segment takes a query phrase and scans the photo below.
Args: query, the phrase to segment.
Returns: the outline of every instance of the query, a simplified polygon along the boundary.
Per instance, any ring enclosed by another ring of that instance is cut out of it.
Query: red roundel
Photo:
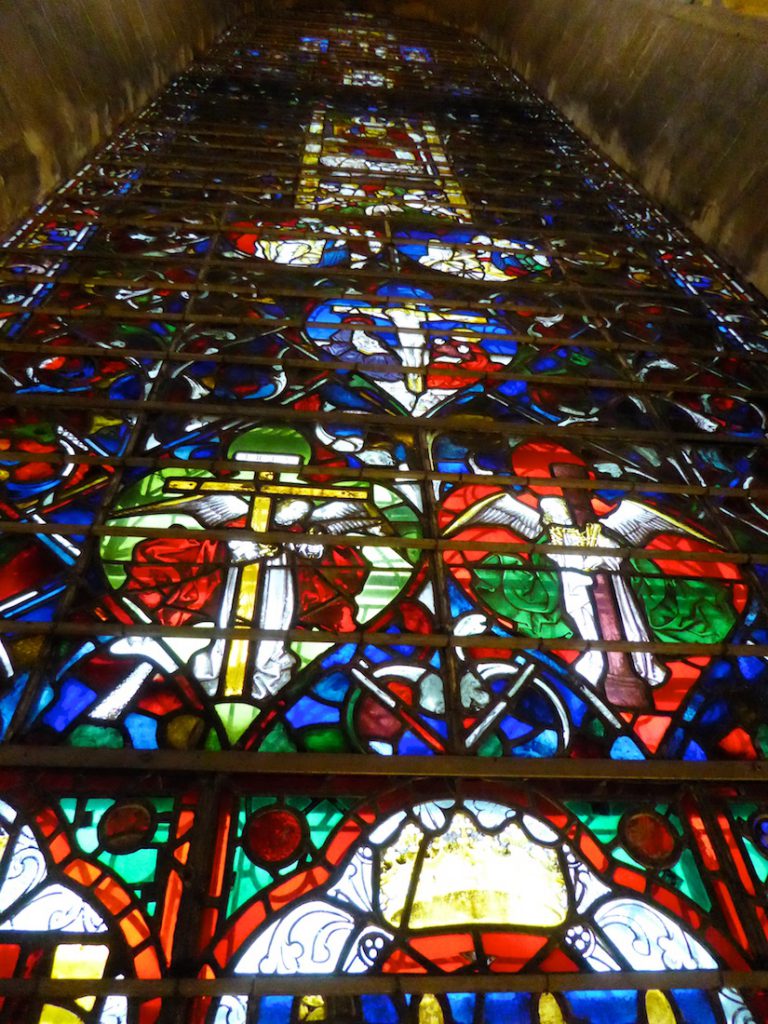
[[[98,830],[102,845],[110,852],[123,854],[136,851],[153,837],[155,829],[154,816],[150,808],[139,802],[124,801],[115,804],[105,812],[99,824]]]
[[[660,815],[652,811],[639,811],[622,819],[621,826],[622,839],[628,852],[640,862],[647,865],[656,866],[667,864],[675,859],[677,839],[669,823]]]
[[[243,836],[243,844],[248,855],[253,861],[272,866],[287,863],[295,859],[300,852],[304,842],[304,832],[301,819],[292,811],[285,808],[272,808],[254,814],[246,823]]]

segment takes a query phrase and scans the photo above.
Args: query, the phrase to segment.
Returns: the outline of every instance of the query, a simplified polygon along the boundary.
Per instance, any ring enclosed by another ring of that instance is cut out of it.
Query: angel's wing
[[[386,520],[373,506],[364,501],[340,499],[328,501],[314,508],[309,517],[311,525],[328,534],[337,535],[366,533],[380,535],[389,533]]]
[[[669,532],[692,536],[712,543],[711,539],[690,526],[653,508],[626,498],[613,512],[601,519],[601,524],[628,541],[633,546],[641,546],[653,535],[660,532]]]
[[[541,532],[541,515],[537,510],[518,500],[507,493],[491,495],[474,504],[450,524],[446,532],[449,535],[469,526],[492,525],[502,525],[510,527],[530,540]]]
[[[180,514],[193,516],[205,527],[214,529],[220,527],[231,521],[246,515],[248,510],[248,501],[233,494],[207,493],[198,497],[190,498],[170,499],[150,505],[137,506],[136,508],[122,510],[123,515],[141,515],[161,512],[168,515]]]

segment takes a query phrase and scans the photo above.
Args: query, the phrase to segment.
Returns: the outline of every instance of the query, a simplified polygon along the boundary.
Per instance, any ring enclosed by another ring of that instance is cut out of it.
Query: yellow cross
[[[287,484],[274,483],[275,472],[264,471],[256,474],[253,480],[221,481],[184,478],[173,478],[166,481],[169,490],[189,493],[229,493],[250,497],[250,507],[247,526],[255,533],[265,533],[269,530],[274,498],[281,496],[365,500],[368,496],[367,491],[347,488],[319,488],[298,482]],[[240,571],[234,602],[234,623],[252,623],[258,599],[261,563],[247,563]],[[245,688],[246,672],[251,640],[232,638],[225,662],[225,695],[230,696],[241,696]]]

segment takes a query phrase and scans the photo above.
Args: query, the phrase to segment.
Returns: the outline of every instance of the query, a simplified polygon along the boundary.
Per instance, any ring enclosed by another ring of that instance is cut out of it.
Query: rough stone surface
[[[170,77],[206,48],[233,18],[249,7],[249,0],[22,0],[0,0],[0,27],[3,43],[0,64],[0,231],[5,230],[83,163],[84,159],[130,115],[148,101]]]
[[[763,292],[768,292],[768,25],[763,19],[743,17],[722,7],[693,6],[661,0],[414,0],[395,5],[403,16],[424,17],[457,25],[479,36],[553,102],[593,142]]]

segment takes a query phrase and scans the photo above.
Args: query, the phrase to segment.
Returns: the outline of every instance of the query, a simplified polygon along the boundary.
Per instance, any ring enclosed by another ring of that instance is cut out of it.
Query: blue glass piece
[[[12,688],[0,696],[0,739],[4,738],[17,707],[20,699],[26,687],[29,677],[28,673],[20,673],[14,682]],[[50,699],[50,690],[47,690],[48,699]]]
[[[531,728],[530,724],[523,722],[512,716],[508,716],[501,721],[500,726],[502,732],[511,740],[515,741],[530,732]]]
[[[617,739],[613,744],[610,751],[611,758],[619,760],[644,760],[645,758],[642,752],[634,741],[628,737],[622,736]]]
[[[671,994],[681,1013],[679,1017],[680,1024],[716,1024],[717,1019],[711,1005],[710,998],[706,992],[693,990],[674,990]]]
[[[375,662],[377,664],[382,664],[392,659],[391,658],[390,653],[380,648],[372,646],[365,647],[364,655],[367,660]]]
[[[323,658],[322,662],[323,668],[329,668],[338,665],[347,665],[355,654],[356,649],[356,645],[347,643],[334,648]]]
[[[704,761],[708,760],[707,756],[701,747],[694,741],[690,741],[685,749],[683,753],[683,760]]]
[[[558,734],[552,730],[543,730],[537,737],[528,743],[516,747],[515,752],[521,756],[526,757],[552,757],[557,754],[558,744]]]
[[[401,737],[398,744],[398,753],[402,755],[429,755],[433,754],[432,748],[419,738],[409,732],[405,732]]]
[[[95,693],[92,689],[76,679],[68,679],[62,686],[59,698],[56,702],[45,714],[43,720],[49,726],[57,731],[62,731],[86,708],[92,704],[96,697]]]
[[[576,1019],[587,1021],[591,1024],[637,1024],[639,1017],[637,992],[621,991],[585,991],[581,992],[568,992],[564,999],[572,1010]]]
[[[320,703],[305,695],[286,714],[287,720],[296,728],[327,723],[337,723],[340,717],[339,708]]]
[[[268,995],[260,998],[259,1005],[258,1024],[288,1024],[291,1020],[291,1013],[294,1000],[293,996]]]
[[[326,701],[340,702],[346,694],[350,685],[350,681],[345,675],[340,672],[334,672],[321,678],[314,688],[316,695]]]
[[[532,999],[531,994],[516,992],[488,993],[485,997],[485,1019],[488,1024],[512,1024],[512,1022],[533,1020],[530,1015],[532,1008]]]
[[[382,995],[361,995],[360,1002],[364,1024],[399,1024],[400,1014],[390,997]],[[274,1024],[270,1020],[269,1024]]]
[[[473,1024],[475,1008],[476,997],[474,993],[449,993],[446,998],[449,1004],[450,1008],[455,1024]]]
[[[125,725],[130,737],[134,749],[157,749],[157,721],[144,715],[138,714],[128,714],[125,719]]]

